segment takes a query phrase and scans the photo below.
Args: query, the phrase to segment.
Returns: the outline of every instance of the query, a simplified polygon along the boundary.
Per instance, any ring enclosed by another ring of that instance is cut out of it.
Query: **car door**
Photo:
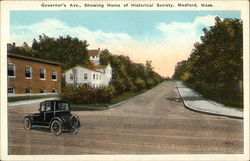
[[[37,125],[43,125],[44,119],[44,114],[46,110],[45,103],[46,102],[42,102],[40,105],[39,111],[40,112],[33,115],[34,124]]]
[[[54,101],[48,101],[50,102],[46,102],[45,107],[46,105],[46,110],[44,114],[44,123],[47,127],[48,126],[51,120],[54,116]]]

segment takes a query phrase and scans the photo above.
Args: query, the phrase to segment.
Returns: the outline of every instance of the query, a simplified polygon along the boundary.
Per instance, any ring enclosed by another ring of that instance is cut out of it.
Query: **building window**
[[[57,79],[57,71],[54,71],[53,69],[52,74],[52,80],[56,81]]]
[[[46,70],[43,68],[41,68],[40,71],[40,78],[41,80],[45,80],[46,78]]]
[[[87,74],[88,73],[84,73],[84,79],[87,80],[88,79]]]
[[[25,66],[25,78],[31,79],[32,77],[32,68],[29,66]]]
[[[8,94],[15,94],[15,88],[11,87],[9,87],[8,90]]]
[[[99,80],[101,80],[101,75],[99,75]]]
[[[52,88],[51,91],[53,93],[57,93],[57,89],[56,88]]]
[[[11,77],[15,77],[15,65],[11,63],[9,63],[8,66],[8,76]]]
[[[41,88],[40,91],[40,93],[46,93],[46,90],[43,88]]]
[[[73,74],[70,74],[70,80],[73,80]]]
[[[25,88],[25,93],[30,94],[28,93],[32,93],[32,89],[30,88]]]
[[[93,78],[95,81],[95,74],[93,74]]]

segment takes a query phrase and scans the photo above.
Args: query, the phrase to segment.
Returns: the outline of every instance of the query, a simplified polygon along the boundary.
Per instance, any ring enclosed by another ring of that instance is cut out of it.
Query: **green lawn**
[[[112,99],[110,103],[102,103],[86,104],[72,104],[71,107],[75,109],[78,108],[86,108],[86,109],[90,108],[94,108],[96,109],[109,106],[110,105],[111,105],[127,100],[133,97],[143,93],[147,91],[149,89],[144,89],[146,90],[143,90],[139,92],[134,93],[130,92],[124,93],[113,98]]]

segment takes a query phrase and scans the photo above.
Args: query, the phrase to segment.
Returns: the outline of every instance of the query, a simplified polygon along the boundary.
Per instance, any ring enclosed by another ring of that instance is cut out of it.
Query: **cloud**
[[[130,36],[124,33],[107,33],[101,30],[91,31],[90,30],[86,28],[81,26],[75,27],[71,27],[68,25],[59,20],[55,19],[44,19],[43,21],[35,24],[24,26],[11,26],[11,40],[14,41],[18,41],[22,40],[22,42],[18,42],[16,43],[21,44],[25,41],[29,44],[31,44],[34,37],[35,38],[44,33],[48,36],[53,37],[64,36],[69,35],[74,37],[78,37],[79,39],[86,40],[91,44],[93,45],[100,43],[100,42],[106,44],[110,42],[111,41],[125,41],[123,40],[129,41],[132,39]],[[32,36],[33,34],[33,38],[29,39],[31,34]],[[24,39],[19,39],[22,37]],[[28,39],[26,38],[28,35]]]
[[[57,19],[47,19],[35,24],[23,26],[11,26],[10,40],[21,46],[24,41],[31,45],[34,38],[36,38],[43,33],[51,37],[56,37],[69,35],[73,37],[76,37],[81,40],[86,40],[90,44],[89,48],[96,48],[107,49],[115,54],[121,54],[129,56],[134,62],[144,63],[148,60],[152,60],[152,65],[158,73],[164,76],[172,76],[174,69],[176,63],[188,57],[193,47],[193,44],[198,40],[202,33],[202,28],[214,25],[214,14],[202,17],[198,17],[192,22],[173,22],[168,24],[164,23],[156,23],[155,28],[159,30],[163,37],[164,38],[159,38],[159,36],[154,36],[150,39],[137,39],[126,33],[118,33],[106,32],[100,29],[95,31],[92,31],[83,26],[72,27],[65,23]]]
[[[209,16],[200,17],[196,17],[196,19],[192,22],[173,22],[169,24],[163,23],[158,23],[156,26],[157,29],[162,32],[165,36],[166,40],[171,40],[171,42],[176,41],[180,42],[181,41],[188,41],[192,40],[194,41],[198,41],[199,37],[200,33],[201,35],[202,28],[214,25],[216,15],[207,15]]]

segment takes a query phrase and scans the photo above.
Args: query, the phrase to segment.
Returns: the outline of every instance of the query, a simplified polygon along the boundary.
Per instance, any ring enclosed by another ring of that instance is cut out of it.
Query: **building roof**
[[[103,73],[101,72],[96,70],[89,67],[88,67],[81,65],[77,65],[75,66],[70,68],[64,71],[65,72],[66,72],[73,69],[78,66],[86,69],[92,71],[100,73]]]
[[[87,69],[95,72],[101,73],[103,73],[94,69],[84,67]]]
[[[100,51],[100,49],[91,49],[93,50],[88,50],[88,55],[91,56],[98,56]]]
[[[102,69],[107,68],[108,65],[95,65],[94,68],[97,69]]]
[[[8,57],[21,59],[37,62],[44,63],[54,65],[63,65],[61,63],[50,61],[36,58],[24,56],[22,55],[12,54],[8,53],[7,55]]]

